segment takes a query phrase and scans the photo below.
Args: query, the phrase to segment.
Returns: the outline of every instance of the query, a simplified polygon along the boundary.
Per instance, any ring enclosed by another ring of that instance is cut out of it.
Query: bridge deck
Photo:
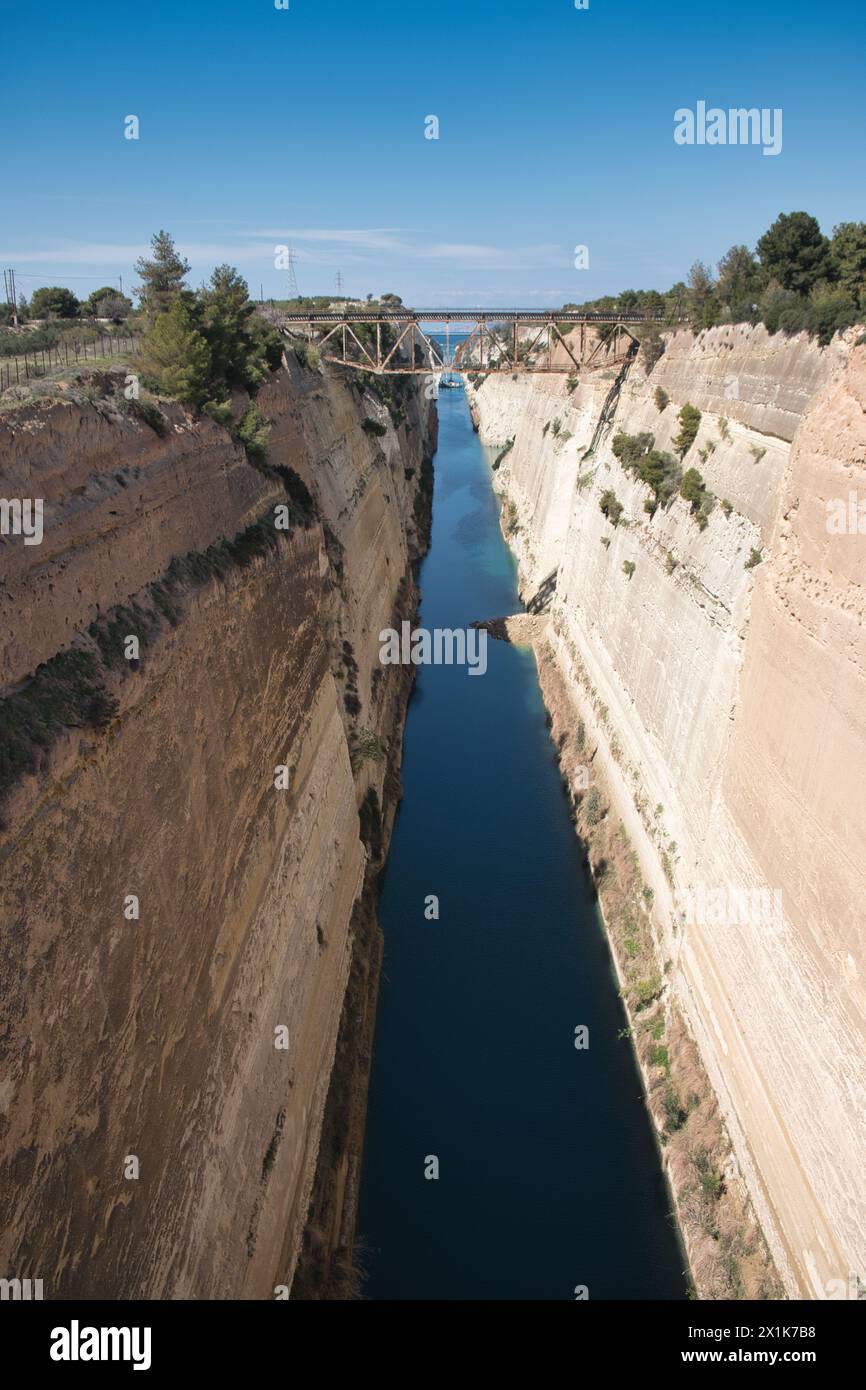
[[[598,314],[559,310],[481,308],[477,309],[407,309],[392,312],[334,311],[329,312],[289,313],[277,311],[279,321],[287,323],[378,323],[405,324],[422,321],[440,323],[537,323],[601,324],[605,325],[657,323],[671,326],[687,321],[682,317],[672,317],[662,314]]]

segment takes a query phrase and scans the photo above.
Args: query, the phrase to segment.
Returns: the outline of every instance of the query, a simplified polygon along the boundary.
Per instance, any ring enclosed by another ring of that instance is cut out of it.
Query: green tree
[[[188,306],[181,297],[177,296],[166,311],[157,316],[142,345],[141,363],[142,375],[154,379],[163,393],[194,407],[200,406],[210,393],[211,353],[207,342],[199,331]]]
[[[715,284],[710,269],[700,261],[696,261],[691,267],[688,277],[688,307],[691,326],[696,331],[711,326],[716,320]]]
[[[847,222],[834,226],[831,243],[831,255],[841,286],[861,308],[866,308],[866,222]]]
[[[757,252],[768,279],[774,279],[784,288],[805,296],[819,281],[832,279],[835,271],[829,240],[822,234],[817,219],[804,212],[794,212],[789,214],[781,214],[757,243]]]
[[[244,447],[251,461],[261,463],[267,460],[267,445],[271,427],[255,402],[250,402],[246,408],[237,428],[236,435]]]
[[[684,474],[680,488],[680,495],[691,504],[691,508],[694,513],[699,510],[706,498],[706,489],[704,481],[699,471],[690,467]]]
[[[641,327],[638,332],[645,369],[648,375],[664,353],[665,347],[661,334],[657,325],[653,323]]]
[[[79,302],[75,295],[67,288],[54,286],[36,289],[31,297],[30,312],[31,317],[36,319],[51,318],[73,318],[78,314]]]
[[[852,297],[841,287],[819,286],[812,295],[805,314],[805,327],[818,337],[820,344],[827,346],[837,331],[854,325],[863,318],[863,313],[858,310]]]
[[[262,382],[268,368],[280,366],[281,343],[276,331],[255,313],[255,307],[250,300],[247,283],[232,266],[220,265],[215,269],[207,286],[199,292],[198,300],[202,313],[201,329],[211,349],[213,384],[226,387],[243,386],[253,390]]]
[[[119,294],[119,290],[114,286],[103,286],[91,293],[81,306],[81,311],[86,314],[91,315],[95,315],[97,311],[96,307],[99,301],[107,297],[113,297]]]
[[[657,504],[664,504],[675,494],[681,475],[676,459],[671,454],[653,449],[637,464],[637,472],[640,479],[652,489]],[[656,508],[647,508],[652,512]]]
[[[664,297],[666,317],[672,320],[686,311],[687,305],[688,288],[684,282],[680,281],[674,284]]]
[[[599,499],[599,508],[609,522],[616,528],[623,512],[623,506],[616,497],[612,490],[607,489],[603,492]]]
[[[751,251],[744,245],[733,245],[718,263],[717,295],[721,303],[727,306],[732,319],[738,321],[750,317],[761,289],[762,281],[761,268]]]
[[[247,283],[233,267],[223,264],[215,268],[207,286],[200,291],[198,296],[202,311],[202,330],[210,346],[213,377],[231,387],[244,384],[246,351],[249,343],[248,323],[254,308],[250,302]]]
[[[636,468],[641,460],[652,450],[655,441],[652,433],[645,432],[632,436],[620,431],[614,436],[611,446],[612,451],[622,464],[625,469],[632,470]]]
[[[807,301],[792,291],[783,289],[774,281],[764,293],[759,302],[759,317],[771,334],[781,331],[792,333],[800,331],[805,328],[808,309]]]
[[[189,273],[190,265],[176,250],[173,239],[167,232],[161,230],[151,238],[152,258],[140,257],[136,263],[135,270],[141,281],[138,291],[141,309],[152,319],[169,308],[173,300],[185,287],[185,276]]]
[[[87,300],[81,305],[81,311],[88,316],[117,319],[126,318],[132,311],[132,303],[129,298],[121,294],[117,288],[112,286],[104,286],[91,293]]]
[[[701,418],[701,411],[687,402],[681,409],[678,415],[680,429],[673,442],[682,459],[693,443],[697,435]]]

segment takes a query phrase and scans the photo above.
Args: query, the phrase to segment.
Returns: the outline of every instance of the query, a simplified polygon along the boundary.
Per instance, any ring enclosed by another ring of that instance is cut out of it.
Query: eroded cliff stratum
[[[783,1281],[792,1294],[834,1298],[866,1277],[866,937],[864,931],[866,816],[866,523],[866,347],[855,329],[823,349],[804,335],[770,337],[763,327],[733,326],[673,335],[649,375],[638,359],[627,372],[613,415],[589,451],[614,372],[582,378],[489,376],[470,393],[483,441],[511,447],[497,473],[526,598],[556,583],[545,640],[583,722],[591,778],[602,775],[611,809],[640,858],[664,988],[683,1008],[721,1105],[739,1166],[723,1179],[746,1181]],[[682,464],[697,467],[716,500],[704,526],[683,497],[654,509],[650,489],[611,447],[617,435],[652,435],[657,450],[676,453],[680,410],[687,402],[701,410],[700,428]]]
[[[157,428],[123,405],[122,379],[103,378],[7,409],[0,420],[3,495],[45,499],[43,544],[2,543],[2,707],[7,749],[0,840],[0,1010],[3,1062],[0,1090],[0,1270],[7,1276],[43,1278],[46,1297],[269,1297],[292,1282],[309,1201],[353,945],[353,912],[388,840],[408,679],[402,668],[374,668],[378,629],[411,614],[417,597],[410,564],[426,545],[434,419],[413,386],[390,395],[391,406],[363,386],[301,369],[291,354],[256,402],[271,426],[266,460],[251,460],[226,428],[167,404]],[[123,643],[130,633],[140,637],[140,660],[129,660]]]

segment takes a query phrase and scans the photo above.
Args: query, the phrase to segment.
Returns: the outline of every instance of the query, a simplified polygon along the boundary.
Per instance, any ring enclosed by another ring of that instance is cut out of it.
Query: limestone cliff
[[[386,834],[408,689],[399,668],[372,669],[373,633],[414,608],[411,563],[425,545],[434,418],[411,386],[394,412],[362,385],[301,369],[291,353],[256,401],[271,427],[266,460],[251,461],[227,429],[167,403],[153,423],[125,406],[116,378],[94,378],[85,396],[70,387],[9,408],[0,418],[0,492],[45,500],[45,538],[39,547],[0,541],[0,729],[8,752],[0,826],[0,1040],[0,1273],[43,1278],[46,1297],[266,1297],[291,1284],[307,1212],[353,944],[352,916],[364,888],[366,864]],[[126,660],[122,642],[131,633],[141,638],[140,660]],[[288,509],[290,529],[275,530],[276,508]]]
[[[794,1295],[831,1298],[866,1275],[866,1189],[861,1162],[866,1133],[866,941],[863,928],[866,736],[866,537],[828,531],[828,501],[866,495],[866,351],[855,329],[822,349],[803,335],[790,339],[741,326],[674,334],[649,375],[637,361],[626,371],[613,417],[588,454],[614,370],[581,378],[489,376],[470,394],[483,441],[500,446],[514,439],[495,476],[507,504],[507,530],[519,558],[525,598],[555,580],[548,633],[555,661],[579,710],[611,797],[611,817],[622,818],[654,900],[653,925],[659,966],[669,961],[668,988],[684,1010],[717,1094],[739,1164],[786,1288]],[[617,433],[654,435],[656,449],[674,451],[678,412],[687,401],[703,412],[698,433],[682,464],[698,468],[716,499],[703,530],[683,498],[649,512],[650,489],[622,465],[610,446]],[[772,913],[739,910],[751,890],[762,890]],[[624,509],[613,526],[598,504],[609,490]],[[699,904],[737,899],[737,910],[703,911]]]

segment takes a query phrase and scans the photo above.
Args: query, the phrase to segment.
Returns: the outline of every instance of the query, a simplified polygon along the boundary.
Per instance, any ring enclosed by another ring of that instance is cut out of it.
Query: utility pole
[[[14,275],[14,268],[4,269],[4,287],[7,301],[10,305],[11,309],[12,324],[16,330],[19,326],[17,307],[17,299]]]
[[[288,283],[289,299],[300,299],[298,284],[295,271],[295,265],[296,257],[293,248],[288,247]]]

